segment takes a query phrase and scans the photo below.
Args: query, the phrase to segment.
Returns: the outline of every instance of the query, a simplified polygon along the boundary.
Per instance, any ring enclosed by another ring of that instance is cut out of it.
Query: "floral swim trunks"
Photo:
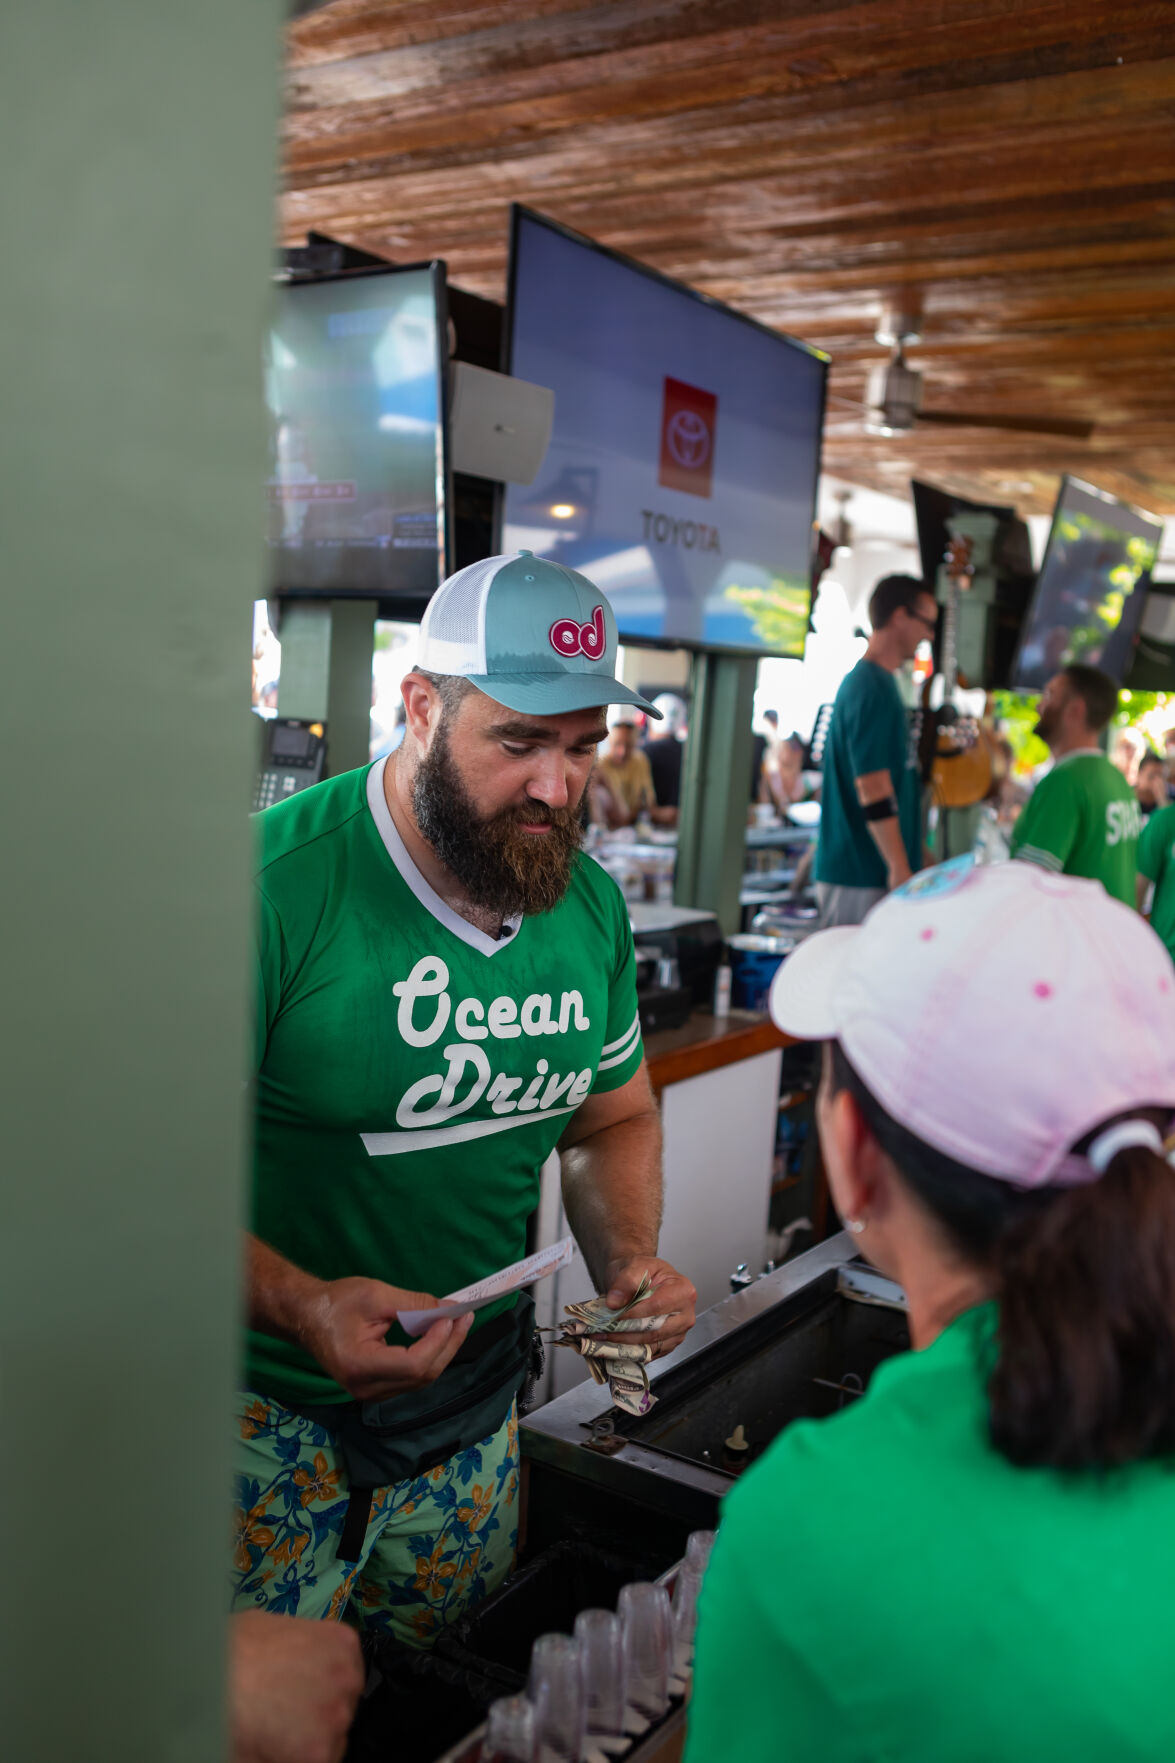
[[[516,1409],[496,1433],[414,1479],[376,1489],[359,1562],[342,1561],[336,1556],[350,1492],[342,1454],[333,1432],[263,1396],[246,1392],[237,1416],[233,1596],[234,1610],[259,1609],[314,1618],[340,1619],[349,1606],[362,1627],[384,1629],[411,1646],[427,1647],[442,1628],[496,1588],[512,1566],[517,1536],[519,1465]]]

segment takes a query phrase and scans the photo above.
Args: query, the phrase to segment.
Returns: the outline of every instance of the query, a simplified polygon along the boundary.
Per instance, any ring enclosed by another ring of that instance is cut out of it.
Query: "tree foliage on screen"
[[[723,597],[741,608],[752,622],[756,637],[766,651],[786,656],[802,657],[809,616],[810,595],[807,584],[796,577],[772,576],[770,587],[727,585]]]

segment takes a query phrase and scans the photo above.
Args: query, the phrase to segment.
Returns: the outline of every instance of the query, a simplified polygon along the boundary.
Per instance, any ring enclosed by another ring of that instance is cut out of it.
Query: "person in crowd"
[[[1135,729],[1127,727],[1119,730],[1114,737],[1109,754],[1111,762],[1122,774],[1132,787],[1136,784],[1140,764],[1146,749],[1145,738]]]
[[[1136,799],[1144,820],[1168,802],[1166,769],[1162,756],[1149,749],[1143,753],[1138,765],[1134,786]]]
[[[686,1763],[709,1763],[736,1750],[741,1763],[845,1763],[902,1758],[907,1763],[1167,1762],[1175,1753],[1170,1591],[1175,1575],[1175,1182],[1163,1148],[1175,1105],[1175,969],[1155,934],[1099,886],[1014,862],[974,868],[966,857],[920,876],[879,905],[864,926],[813,934],[781,967],[771,1011],[785,1032],[825,1043],[816,1117],[832,1198],[858,1250],[904,1292],[912,1349],[879,1366],[864,1396],[827,1420],[792,1423],[729,1491],[701,1593]]]
[[[687,717],[686,704],[675,693],[662,693],[652,700],[662,719],[660,723],[647,729],[644,751],[649,767],[655,805],[674,814],[671,822],[665,815],[667,825],[675,823],[680,803],[681,778]]]
[[[311,1624],[265,1611],[245,1611],[231,1617],[229,1678],[231,1763],[342,1763],[349,1729],[365,1682],[358,1632],[347,1624]]]
[[[1167,778],[1168,794],[1171,799],[1175,801],[1175,727],[1166,730],[1163,737],[1164,755]]]
[[[768,803],[770,799],[765,773],[768,756],[778,741],[778,713],[773,709],[768,709],[763,712],[762,720],[765,730],[753,730],[750,783],[750,803]]]
[[[878,581],[868,605],[872,631],[864,656],[843,680],[836,697],[824,755],[821,826],[814,871],[823,925],[859,923],[888,890],[900,885],[920,867],[922,853],[920,780],[907,715],[893,675],[935,631],[938,608],[934,596],[920,579],[895,574]]]
[[[1151,925],[1175,959],[1175,804],[1167,803],[1157,807],[1147,820],[1139,840],[1136,897],[1139,911],[1147,909]]]
[[[642,816],[649,817],[657,805],[649,759],[639,746],[637,724],[631,713],[622,709],[612,720],[592,778],[591,799],[596,818],[611,830],[632,825]]]
[[[763,777],[769,799],[783,818],[788,809],[804,797],[803,765],[805,745],[798,733],[794,731],[769,747],[763,763]]]
[[[517,1518],[518,1454],[514,1398],[530,1364],[531,1300],[504,1295],[475,1315],[437,1319],[413,1340],[397,1320],[522,1258],[545,1159],[559,1147],[565,1211],[599,1289],[616,1308],[648,1277],[653,1294],[632,1314],[649,1325],[633,1338],[669,1351],[693,1324],[694,1287],[656,1254],[661,1202],[659,1123],[643,1060],[628,912],[612,879],[581,855],[579,810],[610,703],[647,704],[615,678],[616,627],[606,600],[583,575],[522,552],[462,569],[434,594],[421,627],[417,666],[403,682],[407,732],[395,755],[307,790],[259,816],[259,1005],[246,1387],[239,1406],[234,1606],[358,1621],[420,1646],[503,1579],[512,1559]]]
[[[1061,873],[1099,880],[1109,893],[1129,906],[1135,905],[1138,840],[1143,821],[1134,793],[1120,770],[1107,759],[1097,742],[1117,707],[1118,689],[1114,681],[1099,669],[1074,663],[1052,677],[1040,695],[1036,732],[1049,748],[1055,764],[1039,783],[1016,821],[1010,844],[1011,856]]]

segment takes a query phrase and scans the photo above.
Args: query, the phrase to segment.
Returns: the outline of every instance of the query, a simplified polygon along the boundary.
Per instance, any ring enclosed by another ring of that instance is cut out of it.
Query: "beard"
[[[1059,712],[1053,708],[1040,714],[1033,733],[1048,745],[1056,731],[1059,719]]]
[[[474,906],[501,913],[503,918],[543,913],[557,906],[567,891],[583,835],[577,808],[553,808],[530,799],[524,807],[510,807],[490,816],[481,816],[469,795],[454,760],[443,722],[436,732],[430,750],[418,762],[412,786],[414,811],[419,829]],[[522,823],[549,825],[545,835],[523,832]]]

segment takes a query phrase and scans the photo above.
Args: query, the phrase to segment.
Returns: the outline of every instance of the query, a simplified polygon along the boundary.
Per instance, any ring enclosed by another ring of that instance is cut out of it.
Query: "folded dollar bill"
[[[655,1355],[652,1345],[593,1338],[640,1331],[651,1332],[662,1327],[666,1317],[632,1318],[628,1313],[652,1293],[652,1282],[646,1274],[627,1303],[613,1311],[601,1296],[566,1306],[566,1316],[559,1326],[559,1336],[554,1344],[570,1347],[584,1357],[595,1383],[609,1385],[613,1404],[636,1417],[648,1412],[654,1404],[645,1367]]]

